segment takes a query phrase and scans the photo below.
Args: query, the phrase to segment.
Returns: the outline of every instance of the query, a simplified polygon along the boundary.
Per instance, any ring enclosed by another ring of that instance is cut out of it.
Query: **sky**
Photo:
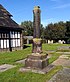
[[[33,20],[33,12],[34,6],[40,6],[41,12],[41,23],[45,26],[50,23],[56,23],[54,22],[65,21],[63,22],[68,21],[70,21],[70,0],[24,0],[26,1],[22,0],[0,0],[0,5],[1,3],[4,7],[5,8],[13,15],[12,19],[14,19],[18,24],[22,24],[20,23],[28,20],[34,21]]]

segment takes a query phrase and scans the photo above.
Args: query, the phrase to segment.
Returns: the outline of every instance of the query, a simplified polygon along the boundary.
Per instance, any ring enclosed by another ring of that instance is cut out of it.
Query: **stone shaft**
[[[41,23],[40,15],[41,11],[39,6],[35,6],[33,12],[33,26],[34,30],[33,37],[34,38],[33,41],[33,45],[32,52],[35,53],[41,53],[42,51],[42,41],[40,37],[41,36],[40,33],[40,25],[41,27],[40,21]]]
[[[33,19],[34,17],[33,21],[34,33],[34,38],[40,38],[40,20],[41,22],[40,15],[41,11],[39,6],[36,6],[35,8],[34,6],[33,15],[34,16]]]
[[[34,23],[33,21],[34,30],[34,34],[33,43],[32,54],[28,56],[26,60],[25,61],[25,66],[26,68],[35,69],[41,69],[45,68],[48,64],[48,60],[47,55],[49,54],[43,54],[42,51],[42,40],[40,36],[40,20],[41,22],[40,17],[40,12],[41,14],[40,8],[41,7],[37,6],[36,7],[35,6],[33,11],[34,19]]]

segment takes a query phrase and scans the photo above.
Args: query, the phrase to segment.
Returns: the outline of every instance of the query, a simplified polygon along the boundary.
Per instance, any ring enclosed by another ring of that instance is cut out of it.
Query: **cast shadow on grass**
[[[29,48],[27,47],[31,47],[28,45],[24,45],[23,48],[24,49]]]

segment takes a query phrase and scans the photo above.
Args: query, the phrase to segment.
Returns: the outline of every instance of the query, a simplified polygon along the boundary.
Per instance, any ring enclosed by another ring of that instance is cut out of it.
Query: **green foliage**
[[[65,38],[65,34],[66,30],[65,23],[61,22],[56,23],[52,24],[52,23],[47,26],[46,29],[46,36],[45,37],[51,40],[52,39],[64,39]]]
[[[66,23],[62,21],[61,21],[57,23],[52,24],[54,23],[49,24],[44,28],[42,23],[41,25],[40,31],[41,33],[41,38],[44,39],[44,38],[52,40],[51,39],[57,40],[59,39],[63,40],[61,39],[65,40],[67,40],[65,41],[69,43],[69,41],[67,41],[70,37],[70,21],[66,21]],[[24,28],[23,35],[26,36],[33,36],[33,22],[31,21],[23,21],[25,22],[21,22],[21,26]]]
[[[20,23],[22,24],[20,26],[24,28],[23,35],[26,36],[33,36],[33,22],[31,21],[25,21]],[[44,37],[44,28],[42,24],[41,25],[40,31],[41,33],[41,37],[44,38],[43,35]]]
[[[70,44],[70,36],[67,41],[68,44]]]
[[[70,35],[70,21],[66,21],[66,23],[65,23],[61,21],[60,22],[52,24],[53,23],[49,24],[48,23],[48,27],[47,25],[44,32],[45,34],[45,36],[44,37],[51,40],[51,39],[56,40],[57,40],[61,39],[62,41],[62,39],[66,41],[68,43],[70,43],[70,39],[69,41]]]
[[[67,38],[70,38],[70,21],[67,21],[66,24],[66,34]]]
[[[33,23],[30,21],[23,21],[25,22],[21,22],[21,25],[24,29],[23,35],[27,36],[25,35],[29,36],[32,36],[33,34]]]

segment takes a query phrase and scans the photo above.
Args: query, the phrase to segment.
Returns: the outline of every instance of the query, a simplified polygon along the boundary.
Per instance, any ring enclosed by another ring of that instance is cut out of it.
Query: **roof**
[[[10,17],[12,16],[0,3],[0,27],[4,27],[5,29],[5,27],[10,28],[16,28],[19,29],[17,28],[23,29]]]

